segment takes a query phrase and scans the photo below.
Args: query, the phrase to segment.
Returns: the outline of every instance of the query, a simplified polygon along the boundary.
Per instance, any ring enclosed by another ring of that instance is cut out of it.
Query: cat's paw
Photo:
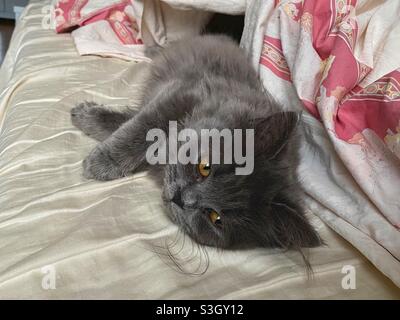
[[[89,154],[83,162],[83,176],[88,179],[93,179],[103,181],[113,180],[118,178],[125,177],[121,169],[118,165],[112,158],[109,152],[106,147],[100,144]]]
[[[104,121],[107,119],[106,112],[103,106],[101,106],[93,102],[84,102],[79,104],[75,107],[71,109],[71,121],[74,126],[79,129],[88,136],[97,140],[102,141],[106,139],[110,135],[109,131],[104,129]]]
[[[94,115],[95,117],[97,112],[95,106],[96,108],[97,104],[93,102],[82,102],[77,105],[73,108],[72,108],[70,113],[71,115],[71,120],[73,125],[79,129],[83,131],[88,126],[88,122],[90,122],[90,120]]]

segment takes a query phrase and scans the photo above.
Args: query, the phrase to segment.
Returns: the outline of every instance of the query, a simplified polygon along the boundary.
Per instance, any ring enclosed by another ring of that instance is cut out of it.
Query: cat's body
[[[72,122],[85,133],[101,142],[84,161],[84,177],[102,180],[117,179],[149,166],[145,157],[147,148],[152,144],[145,139],[149,129],[158,128],[168,133],[169,121],[179,121],[178,129],[191,128],[198,132],[202,129],[255,129],[254,152],[254,172],[249,175],[237,176],[234,172],[234,166],[228,164],[212,165],[207,170],[207,176],[200,176],[198,164],[168,164],[162,167],[165,175],[163,197],[171,219],[199,243],[225,248],[264,246],[296,249],[321,245],[321,240],[305,217],[300,201],[301,192],[296,179],[297,155],[297,140],[296,129],[299,116],[294,112],[281,112],[279,107],[263,92],[261,83],[242,50],[232,41],[222,36],[204,36],[178,42],[161,51],[155,56],[150,68],[150,77],[143,92],[140,112],[135,112],[129,109],[118,112],[88,103],[83,103],[72,110]]]

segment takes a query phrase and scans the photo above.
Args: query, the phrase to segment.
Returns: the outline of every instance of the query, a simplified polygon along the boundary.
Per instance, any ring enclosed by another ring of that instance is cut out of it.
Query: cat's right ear
[[[265,118],[257,118],[254,120],[255,138],[255,156],[262,154],[267,155],[271,158],[275,157],[285,146],[290,139],[296,128],[300,120],[300,112],[279,112]]]

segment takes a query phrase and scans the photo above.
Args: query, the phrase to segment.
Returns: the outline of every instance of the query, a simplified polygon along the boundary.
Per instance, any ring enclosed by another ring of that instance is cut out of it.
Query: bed
[[[104,58],[96,56],[79,56],[70,34],[55,34],[53,30],[42,28],[46,13],[43,7],[51,2],[32,0],[25,10],[15,30],[9,50],[0,71],[0,298],[29,299],[288,299],[400,299],[399,288],[354,247],[311,212],[310,219],[325,241],[326,246],[310,249],[308,253],[313,269],[313,277],[307,277],[300,255],[296,252],[260,249],[241,251],[218,251],[212,248],[202,248],[195,245],[181,234],[167,219],[162,205],[159,186],[144,172],[123,179],[107,182],[88,181],[82,177],[81,162],[96,142],[85,136],[71,125],[69,111],[78,101],[91,100],[114,106],[132,104],[146,74],[147,62],[137,63],[116,58]],[[355,271],[355,288],[347,286],[349,271]],[[326,139],[321,131],[320,139]]]

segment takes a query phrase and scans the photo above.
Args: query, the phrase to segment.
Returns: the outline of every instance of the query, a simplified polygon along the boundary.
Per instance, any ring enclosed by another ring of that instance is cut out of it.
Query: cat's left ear
[[[279,112],[265,118],[257,118],[254,120],[255,138],[255,142],[254,142],[256,154],[264,154],[268,155],[272,158],[278,154],[282,150],[289,140],[296,128],[300,120],[300,112]]]

